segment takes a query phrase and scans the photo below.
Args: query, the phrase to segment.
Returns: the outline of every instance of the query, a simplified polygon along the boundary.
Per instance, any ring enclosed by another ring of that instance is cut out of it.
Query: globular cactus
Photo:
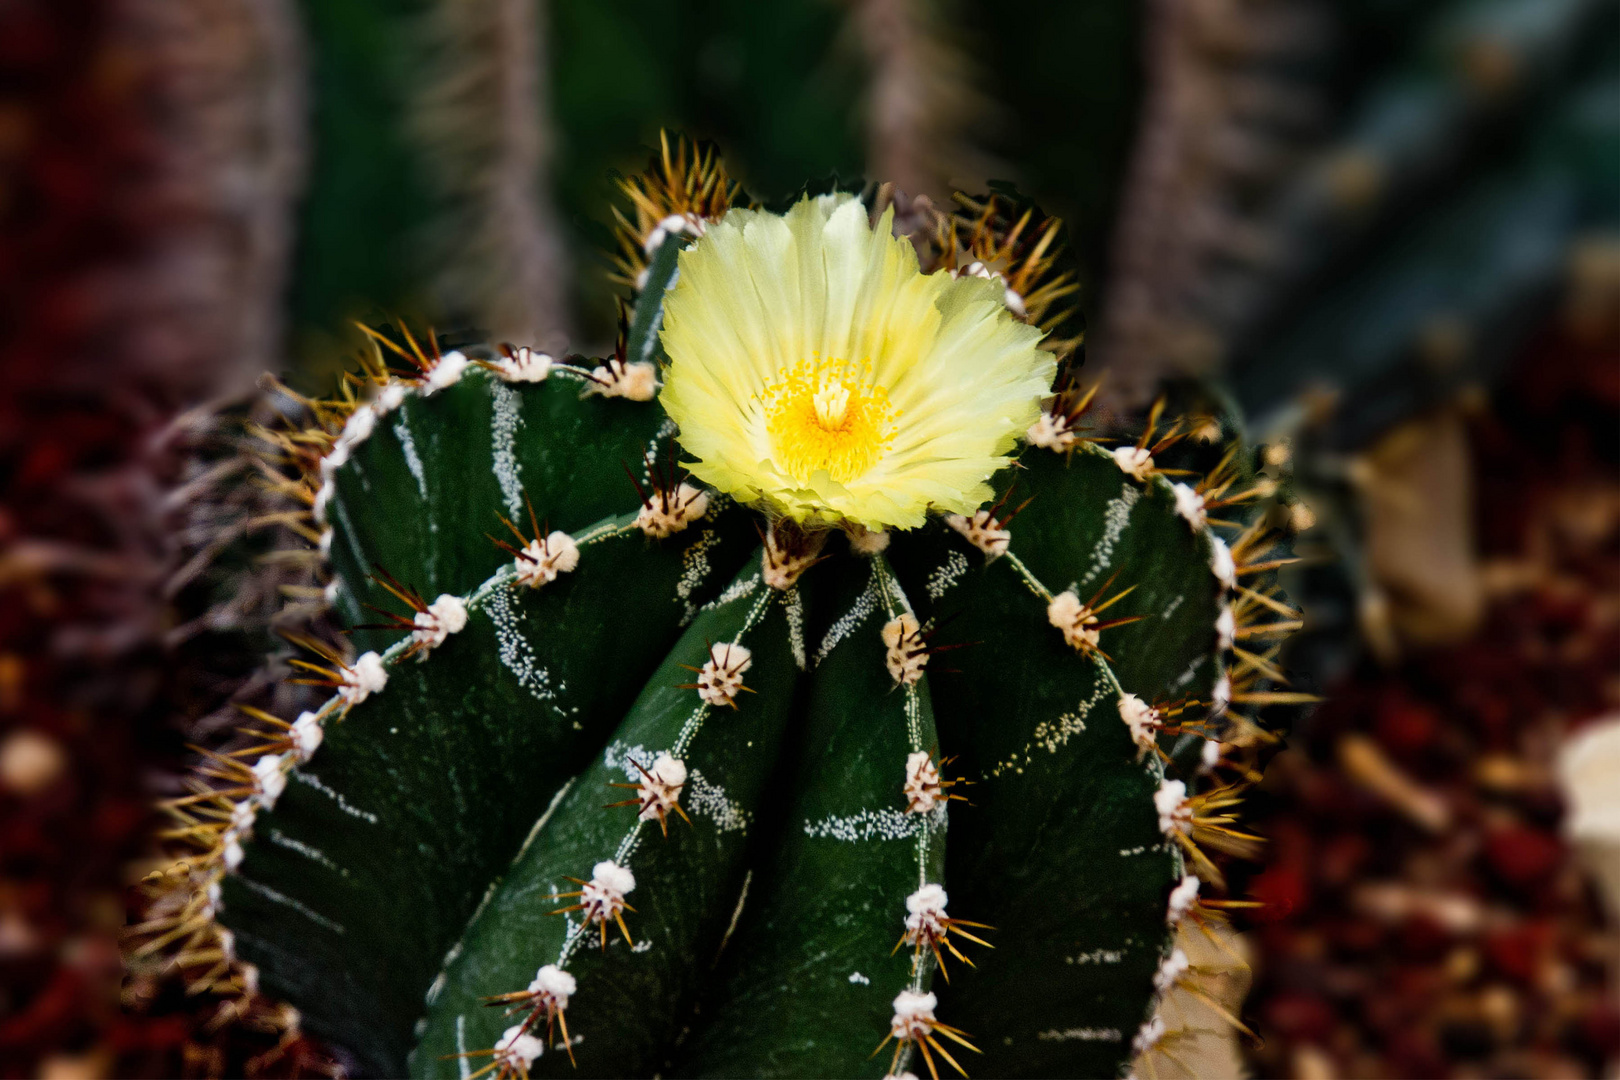
[[[1141,438],[1104,449],[1083,423],[1087,402],[1063,327],[1073,286],[1059,264],[1060,228],[1003,196],[964,200],[955,214],[899,215],[843,194],[802,200],[782,215],[743,208],[713,154],[666,150],[650,175],[630,182],[638,219],[624,222],[633,307],[613,357],[594,362],[388,331],[307,430],[275,433],[285,486],[331,570],[327,596],[348,642],[308,639],[297,677],[333,691],[325,704],[288,722],[265,715],[252,747],[208,757],[195,794],[170,805],[198,852],[181,913],[147,929],[178,946],[204,979],[240,964],[249,984],[295,1005],[306,1026],[377,1075],[867,1075],[976,1066],[989,1075],[1114,1075],[1162,1034],[1157,995],[1192,977],[1171,941],[1179,922],[1217,919],[1221,901],[1198,902],[1199,881],[1221,877],[1200,846],[1244,844],[1231,810],[1248,765],[1224,757],[1266,737],[1244,708],[1290,699],[1265,644],[1298,624],[1265,580],[1277,560],[1238,511],[1264,491],[1236,483],[1235,447],[1208,476],[1168,477],[1159,465],[1183,438],[1219,439],[1219,425],[1167,423],[1154,411]]]

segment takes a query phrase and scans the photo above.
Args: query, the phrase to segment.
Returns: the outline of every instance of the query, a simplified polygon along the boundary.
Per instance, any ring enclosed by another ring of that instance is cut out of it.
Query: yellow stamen
[[[840,360],[816,358],[798,362],[764,390],[762,397],[776,467],[799,483],[808,483],[814,474],[823,470],[834,482],[845,483],[859,476],[875,464],[894,439],[896,413],[884,387],[869,380],[869,374]]]

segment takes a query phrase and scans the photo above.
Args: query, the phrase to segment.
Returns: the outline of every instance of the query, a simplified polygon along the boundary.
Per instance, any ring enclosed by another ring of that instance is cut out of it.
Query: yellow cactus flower
[[[739,499],[806,523],[857,523],[872,529],[917,527],[930,511],[969,514],[990,496],[989,476],[1007,464],[1015,441],[1037,418],[1054,376],[1056,359],[1038,346],[1043,333],[1008,312],[1001,282],[943,272],[922,274],[911,242],[892,235],[889,212],[873,229],[863,205],[850,194],[803,199],[783,215],[732,209],[679,257],[679,280],[666,298],[662,340],[669,359],[661,400],[677,424],[695,476]]]

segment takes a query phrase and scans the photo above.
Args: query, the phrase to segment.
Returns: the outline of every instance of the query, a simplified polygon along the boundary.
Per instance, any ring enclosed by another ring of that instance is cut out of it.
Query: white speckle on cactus
[[[531,540],[517,555],[514,562],[516,580],[526,586],[537,588],[554,581],[563,573],[571,572],[579,566],[580,554],[576,541],[566,532],[555,530],[544,538]]]
[[[412,633],[413,642],[419,647],[418,657],[423,660],[430,650],[442,644],[450,634],[457,633],[464,629],[468,616],[466,606],[460,598],[450,594],[441,594],[427,609],[416,614],[414,620],[416,628]]]
[[[790,649],[795,665],[801,671],[808,670],[808,661],[805,637],[805,614],[803,597],[796,589],[788,593],[785,598],[784,611],[788,628]]]
[[[551,964],[539,968],[528,988],[529,993],[536,996],[536,1004],[551,1009],[560,1010],[566,1008],[571,997],[577,991],[577,981],[573,975]]]
[[[709,495],[702,489],[683,481],[674,491],[656,490],[652,492],[638,513],[635,525],[649,537],[660,539],[682,531],[691,523],[704,517],[709,508]]]
[[[343,685],[338,688],[337,693],[346,706],[353,707],[365,701],[371,694],[380,692],[386,687],[388,675],[381,657],[374,651],[368,651],[357,658],[353,665],[342,668],[340,673]]]
[[[1079,965],[1096,964],[1118,964],[1122,962],[1125,956],[1125,950],[1114,950],[1103,948],[1098,949],[1065,958],[1067,963]],[[1138,848],[1137,853],[1147,849]]]
[[[527,346],[520,346],[494,362],[494,368],[498,377],[507,382],[518,383],[542,383],[550,374],[554,361],[550,355],[534,350]]]
[[[376,826],[380,822],[376,814],[351,805],[340,792],[326,785],[310,772],[300,771],[294,774],[298,780],[320,792],[334,802],[341,811],[350,816]]]
[[[746,807],[732,798],[723,786],[711,783],[697,770],[692,770],[687,784],[683,790],[685,804],[695,816],[706,818],[713,822],[715,829],[722,834],[745,831],[749,825],[750,815]]]
[[[818,821],[804,820],[803,833],[810,838],[827,838],[849,843],[868,842],[873,840],[892,841],[913,837],[926,828],[943,828],[946,816],[945,807],[939,804],[930,815],[921,815],[893,809],[865,810],[846,816],[829,816]]]
[[[491,444],[491,469],[499,487],[508,515],[514,519],[518,517],[525,502],[521,478],[522,466],[517,454],[517,430],[525,424],[522,415],[522,396],[509,386],[498,382],[490,386],[492,409],[490,428]]]
[[[714,599],[704,606],[704,610],[711,610],[731,604],[753,595],[759,588],[761,581],[760,576],[750,575],[732,582]]]
[[[1212,537],[1212,551],[1210,563],[1211,569],[1218,581],[1227,589],[1236,589],[1236,566],[1230,550],[1224,540],[1219,537]]]
[[[819,666],[837,646],[865,622],[877,608],[881,597],[881,581],[877,568],[873,567],[867,586],[856,598],[852,605],[829,626],[812,659],[811,667]]]
[[[696,606],[691,603],[692,594],[708,577],[713,569],[708,557],[710,551],[720,540],[713,529],[703,529],[697,539],[687,545],[682,555],[682,573],[675,590],[677,598],[687,605],[687,615],[681,625],[686,624],[696,613]]]
[[[931,813],[945,798],[939,772],[928,751],[918,751],[908,754],[902,791],[907,801],[907,812],[915,814]]]
[[[1154,470],[1154,462],[1149,450],[1135,446],[1123,446],[1113,449],[1112,456],[1122,472],[1138,481],[1145,481]]]
[[[236,958],[234,946],[234,934],[229,930],[219,926],[216,930],[218,947],[224,959],[228,962],[234,963]]]
[[[1067,416],[1055,416],[1046,411],[1027,431],[1025,438],[1031,445],[1059,452],[1066,452],[1072,449],[1078,440]]]
[[[256,818],[257,810],[252,800],[244,799],[233,804],[227,832],[245,835],[251,832]]]
[[[322,591],[323,602],[328,605],[336,604],[340,589],[338,580],[333,580],[326,585]]]
[[[1077,594],[1071,590],[1060,593],[1051,600],[1048,606],[1048,617],[1051,624],[1062,632],[1065,641],[1072,647],[1083,650],[1095,649],[1100,641],[1100,633],[1096,626],[1099,620],[1094,612],[1078,598]]]
[[[1001,526],[990,509],[978,509],[970,519],[957,513],[945,516],[946,523],[986,555],[987,559],[993,559],[1007,551],[1011,535],[1010,530]]]
[[[1170,893],[1167,911],[1167,924],[1174,925],[1187,915],[1197,901],[1201,881],[1195,876],[1190,874],[1184,876]]]
[[[1146,1053],[1158,1043],[1165,1033],[1165,1023],[1161,1016],[1155,1015],[1142,1025],[1132,1042],[1133,1054],[1140,1055]]]
[[[425,374],[423,396],[430,396],[438,391],[454,385],[459,382],[471,362],[460,350],[454,350],[440,357]]]
[[[925,670],[929,657],[917,619],[911,613],[903,613],[885,624],[880,633],[886,649],[886,665],[891,676],[899,685],[910,686],[919,681]]]
[[[586,392],[606,397],[620,397],[635,401],[649,401],[655,396],[658,388],[656,367],[652,363],[642,362],[626,363],[611,357],[605,365],[596,367],[591,374],[591,383]]]
[[[685,763],[680,759],[673,757],[666,752],[658,755],[651,767],[641,775],[637,794],[641,805],[638,819],[644,821],[656,819],[662,821],[668,813],[678,807],[680,791],[687,781],[688,773]]]
[[[222,894],[222,887],[217,879],[209,883],[204,891],[204,900],[202,906],[202,912],[207,918],[212,919],[223,909]]]
[[[525,1025],[521,1023],[507,1028],[495,1045],[493,1059],[496,1065],[496,1072],[501,1075],[526,1075],[528,1068],[544,1051],[543,1041],[538,1037],[525,1033]]]
[[[1213,687],[1211,712],[1212,716],[1217,717],[1223,716],[1230,707],[1232,694],[1230,677],[1224,673],[1217,681]]]
[[[853,972],[849,975],[848,980],[851,984],[858,985],[870,985],[870,978],[859,972]]]
[[[1036,1033],[1037,1040],[1060,1042],[1072,1041],[1089,1042],[1118,1042],[1122,1040],[1122,1034],[1117,1028],[1076,1027],[1064,1029],[1050,1029]]]
[[[251,769],[257,800],[264,809],[271,809],[285,788],[286,782],[286,773],[283,767],[283,756],[274,754],[266,754],[257,759]]]
[[[1187,797],[1187,790],[1184,781],[1168,779],[1163,781],[1154,796],[1154,802],[1158,815],[1160,831],[1167,836],[1190,833],[1192,823],[1192,809]]]
[[[1183,483],[1176,483],[1173,487],[1176,513],[1189,523],[1194,530],[1201,529],[1207,524],[1207,514],[1205,497],[1190,486]]]
[[[869,556],[880,554],[888,548],[891,541],[891,535],[888,531],[874,530],[853,523],[845,526],[845,530],[851,551],[858,555]]]
[[[1032,738],[1025,748],[1024,761],[1028,761],[1028,751],[1037,745],[1054,754],[1074,736],[1086,730],[1085,717],[1110,689],[1100,682],[1090,698],[1080,703],[1077,708],[1061,714],[1054,720],[1041,720],[1032,731]],[[1014,758],[997,766],[993,775],[999,775],[1012,765]]]
[[[322,531],[319,537],[318,544],[318,551],[323,559],[329,559],[333,537],[333,531],[329,528]]]
[[[1207,773],[1214,769],[1220,762],[1222,755],[1222,747],[1219,741],[1211,739],[1205,739],[1201,752],[1200,773]]]
[[[1155,989],[1161,993],[1166,992],[1186,974],[1190,967],[1189,959],[1183,949],[1175,948],[1169,956],[1163,959],[1154,977]]]
[[[227,871],[232,872],[237,870],[244,858],[244,851],[238,839],[234,836],[230,836],[224,839],[221,851],[221,859]]]
[[[385,387],[377,399],[377,404],[380,414],[385,415],[390,412],[397,410],[403,403],[407,395],[407,388],[403,384],[395,382]]]
[[[637,763],[656,756],[645,747],[639,744],[626,744],[618,739],[608,744],[602,755],[603,766],[610,770],[622,771],[629,781],[639,781],[642,774]]]
[[[1080,580],[1080,586],[1089,585],[1111,565],[1114,548],[1127,528],[1134,508],[1142,497],[1142,489],[1124,483],[1118,496],[1107,503],[1104,512],[1104,533],[1095,546],[1092,561],[1086,573]]]
[[[955,585],[970,568],[969,560],[959,551],[950,551],[943,564],[930,572],[926,584],[926,591],[931,600],[940,600],[948,590]]]
[[[736,696],[743,690],[743,675],[751,665],[751,650],[739,644],[725,643],[711,646],[709,659],[701,669],[695,686],[704,702],[713,707],[729,706],[736,709]]]
[[[1136,695],[1126,694],[1119,699],[1118,706],[1121,718],[1129,730],[1133,741],[1138,749],[1137,760],[1141,760],[1144,755],[1155,747],[1158,732],[1162,725],[1162,717],[1158,710],[1149,705]]]
[[[542,666],[534,645],[522,631],[514,603],[515,589],[497,589],[487,595],[482,610],[490,619],[495,632],[498,657],[502,665],[516,677],[518,684],[530,693],[536,700],[551,703],[556,701],[557,693],[550,671]]]
[[[260,983],[260,973],[256,965],[250,964],[243,964],[240,969],[240,976],[245,995],[249,997],[255,996],[258,992]]]
[[[1218,645],[1221,650],[1230,650],[1234,645],[1236,627],[1234,613],[1230,605],[1223,605],[1215,623]]]
[[[324,733],[321,723],[315,713],[306,711],[300,714],[289,730],[289,738],[294,756],[300,764],[309,762],[323,740]]]

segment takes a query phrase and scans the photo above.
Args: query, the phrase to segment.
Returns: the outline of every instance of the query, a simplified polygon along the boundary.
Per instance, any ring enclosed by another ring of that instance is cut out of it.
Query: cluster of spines
[[[955,204],[948,213],[936,213],[927,240],[932,248],[926,269],[942,269],[959,276],[976,276],[998,281],[1006,288],[1006,304],[1014,315],[1048,332],[1042,347],[1061,357],[1069,356],[1080,344],[1080,335],[1067,333],[1079,284],[1076,273],[1065,264],[1065,245],[1061,221],[1044,215],[1030,205],[1021,205],[1005,195],[994,193],[977,197],[956,193]]]
[[[669,134],[660,132],[660,153],[652,158],[646,173],[621,180],[619,187],[631,204],[631,215],[616,207],[614,213],[619,251],[616,282],[638,290],[643,286],[651,257],[670,235],[700,236],[709,223],[721,217],[740,196],[740,185],[730,178],[715,146],[676,139],[672,150]]]

